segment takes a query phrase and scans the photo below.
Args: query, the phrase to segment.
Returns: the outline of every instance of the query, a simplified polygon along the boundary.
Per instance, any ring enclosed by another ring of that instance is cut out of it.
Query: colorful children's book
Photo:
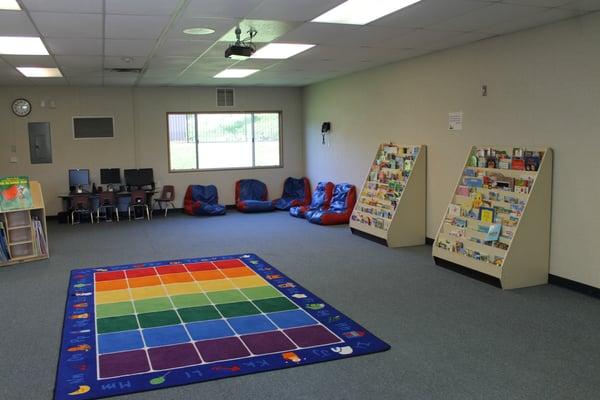
[[[0,178],[0,211],[7,211],[31,208],[32,206],[32,201],[29,183],[29,177],[25,176],[15,176],[13,177],[6,177]]]
[[[489,226],[487,234],[485,238],[485,241],[496,241],[499,239],[501,231],[502,224],[493,224]]]
[[[493,208],[484,207],[481,207],[480,210],[479,214],[479,218],[482,222],[489,223],[494,223],[495,211]]]

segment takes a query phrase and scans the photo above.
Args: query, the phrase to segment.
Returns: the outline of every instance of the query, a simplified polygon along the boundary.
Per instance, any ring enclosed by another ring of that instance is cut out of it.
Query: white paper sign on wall
[[[463,113],[464,112],[461,111],[457,112],[450,112],[448,115],[448,130],[453,131],[462,131],[463,127]]]

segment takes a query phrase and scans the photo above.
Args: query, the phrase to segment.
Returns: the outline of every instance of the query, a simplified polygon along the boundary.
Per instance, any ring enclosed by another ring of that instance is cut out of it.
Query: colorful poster
[[[29,177],[25,176],[15,176],[13,177],[6,177],[0,178],[0,211],[7,211],[31,208],[32,206],[32,201],[29,183]]]

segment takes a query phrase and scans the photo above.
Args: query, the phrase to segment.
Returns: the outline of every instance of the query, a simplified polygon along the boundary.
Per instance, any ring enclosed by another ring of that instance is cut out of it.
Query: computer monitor
[[[89,186],[90,182],[89,173],[89,169],[69,169],[69,187],[75,187],[82,186],[86,188]]]
[[[121,182],[120,172],[120,168],[107,168],[103,169],[100,169],[100,176],[101,184],[105,185],[112,184],[120,184]]]
[[[154,183],[153,172],[153,168],[144,168],[142,169],[125,169],[124,172],[125,181],[128,186],[134,186],[139,187],[153,185]]]

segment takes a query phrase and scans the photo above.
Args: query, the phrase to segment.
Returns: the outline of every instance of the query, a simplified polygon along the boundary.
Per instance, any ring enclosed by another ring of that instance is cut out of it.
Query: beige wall
[[[429,145],[428,162],[427,236],[434,237],[471,144],[487,144],[501,146],[551,146],[555,151],[552,226],[551,273],[600,288],[600,260],[597,251],[600,216],[598,201],[600,197],[600,61],[600,13],[588,16],[484,41],[306,87],[304,97],[306,173],[314,181],[328,179],[338,182],[347,181],[361,185],[378,144],[384,141]],[[464,131],[451,133],[447,130],[448,112],[463,110],[465,114]],[[320,123],[331,120],[333,129],[330,146],[321,146]],[[489,97],[480,97],[481,84],[488,84]]]
[[[92,180],[99,183],[99,169],[106,167],[132,168],[137,167],[153,167],[156,181],[161,185],[172,184],[176,186],[177,202],[180,207],[187,184],[217,184],[222,204],[234,204],[234,183],[237,179],[254,177],[266,182],[271,197],[281,194],[283,180],[288,176],[301,176],[303,172],[301,90],[297,88],[236,88],[236,106],[226,110],[247,111],[264,111],[281,110],[283,122],[283,168],[268,169],[181,173],[168,173],[166,115],[167,111],[215,111],[224,109],[215,107],[215,88],[135,88],[21,87],[0,87],[0,176],[13,174],[28,175],[42,183],[47,210],[50,215],[56,214],[62,206],[56,195],[68,191],[67,169],[72,168],[89,168]],[[101,139],[73,140],[71,123],[73,115],[113,115],[115,119],[115,139]],[[30,165],[27,131],[27,122],[50,122],[53,152],[53,164]],[[15,117],[10,110],[11,101],[22,96],[32,102],[32,113],[26,118]],[[55,100],[56,109],[40,108],[40,100]],[[9,163],[12,145],[16,145],[18,163]]]

